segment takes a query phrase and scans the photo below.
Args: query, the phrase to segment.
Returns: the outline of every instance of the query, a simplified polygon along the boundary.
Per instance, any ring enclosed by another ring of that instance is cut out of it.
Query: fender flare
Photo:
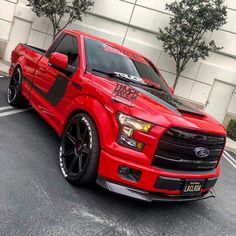
[[[21,67],[22,73],[23,75],[24,71],[23,73],[24,70],[23,69],[26,64],[26,59],[23,57],[25,56],[21,56],[18,58],[18,62],[17,63],[13,69],[14,72],[15,68],[20,67]]]
[[[118,122],[116,125],[113,120],[112,115],[116,115],[114,111],[106,108],[98,99],[92,96],[88,95],[82,95],[77,97],[68,104],[64,112],[63,116],[65,117],[64,124],[61,129],[60,132],[60,136],[61,136],[66,125],[71,118],[75,115],[82,112],[86,113],[91,117],[95,124],[96,125],[100,140],[100,143],[101,147],[104,147],[106,142],[106,146],[111,145],[114,140],[116,140],[116,134],[113,130],[118,130]]]

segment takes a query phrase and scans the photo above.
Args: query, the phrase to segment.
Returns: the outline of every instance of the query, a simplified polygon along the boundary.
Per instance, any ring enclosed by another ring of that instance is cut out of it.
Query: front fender
[[[114,140],[116,140],[118,133],[119,128],[118,123],[114,122],[116,120],[115,118],[116,112],[112,109],[102,104],[99,100],[94,97],[87,95],[85,96],[79,96],[77,97],[67,105],[64,111],[64,112],[63,116],[67,119],[65,119],[63,129],[61,130],[61,134],[62,134],[65,126],[69,120],[74,115],[78,113],[84,112],[88,114],[89,114],[96,124],[100,139],[100,142],[101,148],[106,149],[106,147],[112,147]]]

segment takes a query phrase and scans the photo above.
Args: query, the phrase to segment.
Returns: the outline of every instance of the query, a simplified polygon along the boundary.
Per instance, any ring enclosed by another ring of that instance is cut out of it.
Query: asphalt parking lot
[[[39,116],[34,110],[28,110],[23,112],[7,106],[6,97],[6,91],[9,80],[4,76],[0,80],[0,232],[0,236],[11,235],[98,235],[190,235],[236,235],[236,157],[229,153],[233,159],[222,158],[221,167],[221,176],[215,188],[217,198],[203,201],[187,203],[145,203],[117,196],[95,186],[90,188],[76,188],[67,183],[62,176],[58,167],[58,155],[59,139],[52,129]]]

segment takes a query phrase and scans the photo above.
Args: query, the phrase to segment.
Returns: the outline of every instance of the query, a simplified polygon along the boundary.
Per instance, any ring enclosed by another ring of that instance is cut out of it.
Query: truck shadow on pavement
[[[217,214],[221,209],[215,210],[213,200],[208,200],[199,202],[175,203],[156,202],[148,203],[125,197],[109,192],[95,185],[88,187],[75,187],[69,184],[63,177],[59,168],[58,153],[60,140],[57,135],[47,123],[33,110],[12,116],[5,120],[1,119],[0,130],[14,134],[10,141],[10,146],[14,145],[14,150],[6,155],[6,160],[9,156],[16,161],[17,170],[13,172],[17,181],[17,187],[15,184],[16,180],[12,179],[8,180],[7,184],[12,190],[1,194],[7,198],[2,200],[8,208],[16,211],[20,205],[23,211],[18,213],[22,222],[22,232],[28,232],[29,224],[32,231],[37,234],[47,227],[48,232],[52,232],[57,227],[66,232],[65,235],[73,235],[73,232],[82,232],[76,235],[114,235],[148,235],[156,235],[156,232],[160,232],[160,235],[182,235],[183,229],[190,233],[189,226],[196,231],[201,224],[201,231],[207,230],[211,227],[217,227],[217,230],[221,231],[221,217]],[[8,232],[14,233],[17,228],[9,228]],[[13,154],[25,152],[25,156],[18,156]],[[1,139],[0,146],[5,147],[4,139]],[[81,233],[88,231],[91,233],[85,234]],[[230,221],[226,226],[231,227]],[[14,202],[10,199],[14,196]],[[8,166],[4,161],[3,165]],[[214,223],[211,222],[214,217]],[[14,218],[12,223],[15,224]]]
[[[95,198],[94,201],[104,201],[111,204],[119,206],[125,204],[131,208],[135,206],[137,209],[137,205],[141,210],[144,206],[144,209],[161,208],[165,205],[165,208],[170,208],[179,207],[179,205],[186,206],[192,206],[195,202],[190,203],[188,202],[177,203],[159,202],[152,202],[150,203],[122,196],[108,191],[100,187],[95,184],[91,186],[85,187],[78,187],[72,186],[64,179],[64,184],[71,186],[79,195],[83,191],[85,195],[89,194],[91,198]],[[27,127],[28,125],[27,130],[37,131],[38,141],[35,145],[42,146],[45,151],[46,156],[47,159],[54,163],[54,170],[60,174],[61,174],[59,167],[58,160],[58,152],[60,143],[60,139],[52,128],[38,115],[36,111],[32,110],[24,114],[28,117]],[[39,156],[41,153],[35,153],[35,156]],[[47,149],[49,153],[46,153]]]
[[[226,189],[218,187],[219,198],[196,202],[176,203],[155,202],[149,203],[139,201],[111,193],[95,185],[88,187],[75,187],[69,184],[63,177],[59,168],[58,153],[60,140],[54,130],[33,110],[0,118],[0,197],[2,204],[0,204],[0,235],[45,235],[46,231],[48,235],[164,235],[212,235],[213,231],[217,235],[232,235],[235,230],[235,208],[230,194],[225,194]],[[0,106],[7,106],[6,99],[6,86],[0,86]]]

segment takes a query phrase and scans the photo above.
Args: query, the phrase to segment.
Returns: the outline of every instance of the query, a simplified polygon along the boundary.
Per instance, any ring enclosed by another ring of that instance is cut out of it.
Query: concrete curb
[[[9,74],[3,71],[0,71],[0,75],[2,75],[6,77],[9,77]]]
[[[1,75],[8,76],[8,72],[10,67],[10,62],[4,61],[5,60],[0,60],[0,73]]]
[[[229,147],[225,147],[225,150],[231,152],[236,155],[236,149],[231,148]]]
[[[229,151],[235,154],[236,156],[236,148],[228,147],[226,145],[225,150],[228,151]]]
[[[232,152],[236,154],[236,141],[234,141],[231,139],[227,137],[226,142],[225,150]]]

